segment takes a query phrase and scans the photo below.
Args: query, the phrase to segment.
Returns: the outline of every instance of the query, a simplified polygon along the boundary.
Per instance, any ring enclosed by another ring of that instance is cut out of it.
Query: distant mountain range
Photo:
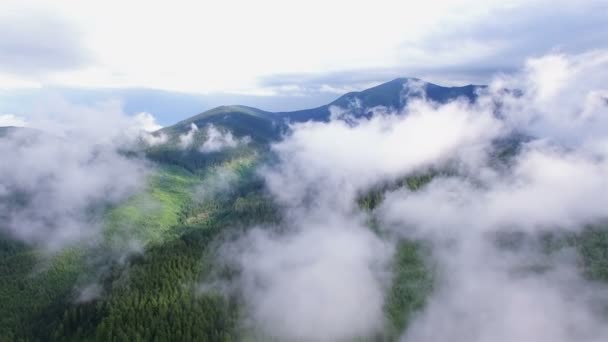
[[[347,109],[352,116],[359,117],[367,115],[370,109],[380,106],[396,110],[404,109],[410,99],[420,97],[423,92],[428,99],[439,103],[443,103],[458,98],[465,98],[471,101],[476,99],[478,90],[487,87],[482,85],[470,85],[459,87],[445,87],[423,81],[416,78],[398,78],[365,90],[356,92],[350,92],[341,96],[331,103],[316,108],[287,112],[270,112],[248,106],[234,105],[217,107],[179,122],[174,125],[164,128],[160,131],[171,134],[187,132],[193,123],[200,127],[211,124],[230,130],[236,136],[249,136],[258,143],[266,143],[279,137],[287,122],[328,121],[331,115],[330,108],[335,107]]]

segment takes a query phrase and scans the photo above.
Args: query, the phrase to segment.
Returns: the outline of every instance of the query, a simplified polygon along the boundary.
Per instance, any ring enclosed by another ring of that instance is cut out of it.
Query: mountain
[[[474,85],[470,85],[459,87],[445,87],[422,81],[416,78],[398,78],[393,80],[365,90],[356,92],[350,92],[340,97],[334,101],[326,105],[311,109],[288,112],[276,113],[280,117],[295,122],[302,122],[311,120],[316,121],[326,121],[330,119],[330,110],[331,106],[349,109],[356,116],[366,115],[370,108],[381,106],[393,109],[400,110],[406,106],[409,99],[421,97],[421,93],[425,93],[428,99],[436,102],[443,103],[461,97],[468,98],[471,102],[477,98],[477,91],[486,87],[484,86]]]
[[[182,134],[188,132],[193,123],[200,127],[210,124],[229,130],[237,137],[248,136],[254,141],[263,144],[278,138],[288,122],[328,121],[331,115],[330,108],[335,107],[347,109],[354,117],[366,116],[371,108],[382,106],[396,110],[402,110],[411,98],[418,98],[425,94],[427,99],[441,103],[458,98],[465,98],[473,102],[477,97],[477,92],[486,86],[470,85],[459,87],[445,87],[423,81],[416,78],[398,78],[393,80],[362,91],[350,92],[341,96],[331,103],[319,107],[303,110],[284,112],[270,112],[255,108],[241,105],[221,106],[207,111],[160,130],[169,134]]]

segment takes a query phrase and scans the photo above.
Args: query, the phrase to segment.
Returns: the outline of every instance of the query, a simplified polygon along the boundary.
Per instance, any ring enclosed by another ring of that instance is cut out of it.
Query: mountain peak
[[[250,135],[254,140],[267,141],[279,136],[280,127],[284,126],[284,122],[325,121],[330,120],[330,110],[332,106],[350,109],[355,117],[367,115],[369,109],[380,106],[400,110],[406,106],[409,99],[421,95],[407,92],[409,82],[415,82],[417,87],[422,87],[428,99],[442,103],[460,97],[464,97],[470,100],[475,100],[477,90],[480,86],[469,85],[461,87],[445,87],[430,83],[414,77],[400,77],[364,90],[346,93],[330,103],[316,108],[289,112],[269,112],[252,107],[240,105],[227,105],[216,107],[187,119],[163,130],[168,133],[173,131],[182,132],[188,131],[193,123],[200,127],[210,123],[231,130],[237,135]]]

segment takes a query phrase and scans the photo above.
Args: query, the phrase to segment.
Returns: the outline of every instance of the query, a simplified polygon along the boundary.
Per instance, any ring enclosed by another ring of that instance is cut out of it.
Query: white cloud
[[[156,131],[162,128],[164,126],[162,126],[156,122],[156,118],[150,113],[144,112],[140,112],[142,113],[138,113],[134,116],[134,120],[136,124],[140,126],[142,131],[151,132]]]
[[[595,305],[604,305],[608,288],[584,279],[578,266],[576,251],[567,249],[548,255],[538,239],[540,232],[579,232],[587,225],[608,220],[604,205],[608,200],[608,150],[593,142],[606,141],[608,104],[595,100],[605,86],[605,51],[579,55],[553,55],[531,60],[516,78],[501,78],[474,106],[460,100],[443,105],[414,100],[403,113],[381,113],[371,119],[293,125],[293,133],[273,147],[279,163],[261,170],[272,195],[283,210],[284,220],[282,227],[260,227],[224,247],[224,256],[236,263],[241,273],[237,283],[244,296],[251,324],[279,340],[339,340],[377,336],[385,324],[381,304],[388,278],[383,275],[396,236],[428,242],[435,267],[434,289],[424,309],[415,316],[401,339],[408,341],[602,341],[607,333],[604,316],[597,313]],[[382,205],[373,212],[383,234],[377,235],[365,224],[369,217],[356,206],[357,195],[376,185],[428,168],[451,171],[439,176],[418,192],[402,189],[387,193]],[[497,162],[494,140],[532,128],[538,139],[524,144],[521,152],[507,161]],[[522,233],[522,242],[512,247],[503,247],[497,241],[514,232]],[[520,85],[523,96],[504,91],[504,85]],[[366,298],[365,316],[357,307],[355,298]],[[556,128],[567,124],[574,129],[566,132]]]
[[[477,170],[481,175],[470,175],[468,179],[453,178],[439,179],[431,183],[425,190],[418,192],[401,191],[388,197],[386,210],[382,213],[389,221],[394,220],[400,221],[413,229],[421,229],[427,234],[439,236],[445,233],[450,234],[458,227],[467,227],[469,234],[479,234],[504,229],[521,229],[532,232],[550,229],[561,229],[580,230],[583,225],[600,221],[608,217],[602,204],[608,197],[605,190],[608,189],[608,181],[604,177],[608,172],[608,163],[599,161],[593,157],[583,155],[579,152],[573,153],[554,151],[548,148],[539,146],[529,146],[530,151],[523,152],[507,174],[497,174],[487,169]]]
[[[222,150],[226,148],[233,148],[237,146],[241,142],[239,139],[235,139],[230,131],[222,132],[213,125],[209,124],[206,131],[206,138],[204,142],[200,147],[200,151],[204,153],[211,152],[216,152]],[[248,139],[245,139],[245,144]]]
[[[494,99],[503,102],[502,114],[506,119],[505,124],[517,130],[530,131],[542,139],[526,144],[523,150],[506,169],[495,169],[489,165],[469,169],[458,177],[438,177],[422,190],[415,192],[401,190],[388,195],[378,213],[387,227],[406,237],[432,241],[437,247],[433,253],[439,268],[438,282],[425,310],[415,319],[403,338],[407,341],[439,341],[448,339],[478,341],[601,341],[606,334],[605,322],[592,303],[604,302],[607,288],[583,279],[574,251],[564,251],[552,256],[543,251],[541,242],[537,241],[540,232],[580,231],[589,224],[603,223],[608,218],[604,206],[608,184],[608,150],[595,148],[593,142],[606,140],[608,123],[603,119],[608,112],[608,106],[594,103],[592,112],[587,109],[586,99],[602,92],[605,82],[605,51],[573,56],[553,55],[531,60],[522,73],[508,81],[523,91],[523,96],[510,96],[501,91],[504,79],[499,80]],[[502,233],[521,232],[524,238],[514,250],[499,247],[496,240]]]
[[[212,124],[206,124],[202,144],[197,141],[197,135],[199,135],[199,128],[195,123],[191,123],[189,131],[179,136],[179,146],[184,149],[195,147],[202,153],[206,153],[217,152],[229,148],[234,148],[241,144],[248,144],[252,140],[247,136],[240,138],[235,138],[230,130],[221,130],[217,128]]]
[[[188,148],[193,144],[195,135],[198,131],[199,129],[197,125],[193,123],[190,126],[190,130],[186,133],[179,136],[179,143],[180,147],[184,149]]]
[[[167,143],[169,140],[169,136],[163,132],[155,132],[159,130],[164,127],[157,123],[156,118],[150,113],[145,112],[141,112],[133,116],[133,125],[132,130],[134,131],[133,135],[139,135],[142,140],[149,146],[155,146]]]
[[[4,223],[1,228],[16,238],[28,243],[54,251],[79,243],[94,243],[99,240],[102,227],[102,209],[109,205],[119,203],[143,187],[148,168],[146,162],[134,157],[128,157],[118,151],[133,142],[135,137],[132,133],[133,118],[125,115],[116,104],[101,104],[96,107],[87,107],[70,104],[62,101],[43,104],[44,111],[38,111],[28,123],[28,127],[35,128],[14,131],[0,139],[0,149],[4,162],[0,164],[0,216]]]
[[[382,312],[383,298],[382,267],[390,253],[391,248],[363,226],[361,221],[336,215],[322,220],[303,220],[295,223],[297,231],[286,235],[274,234],[265,230],[253,229],[227,252],[238,256],[236,261],[244,267],[240,282],[247,304],[256,326],[271,336],[284,340],[331,341],[351,339],[361,336],[369,336],[382,327]]]
[[[245,1],[232,1],[225,3],[205,3],[181,0],[178,4],[109,1],[102,4],[85,4],[69,0],[32,4],[22,1],[4,2],[2,8],[32,19],[31,27],[43,20],[35,20],[31,13],[49,13],[49,17],[68,18],[65,25],[56,25],[45,31],[54,32],[65,26],[74,27],[75,34],[83,43],[81,49],[74,50],[71,36],[62,40],[65,54],[77,62],[80,50],[90,51],[92,62],[71,70],[40,74],[30,78],[31,82],[77,86],[143,87],[198,92],[227,92],[272,94],[282,88],[266,89],[257,82],[261,77],[280,74],[313,74],[362,70],[372,75],[374,70],[387,68],[411,72],[450,67],[483,68],[515,67],[529,54],[545,53],[552,48],[578,49],[602,42],[601,23],[605,21],[605,7],[596,2],[587,1],[573,6],[562,0],[558,3],[546,1],[492,1],[466,0],[450,1],[432,0],[414,4],[392,0],[382,0],[373,4],[343,1],[314,1],[298,4],[267,0],[255,4]],[[26,37],[32,51],[38,51],[46,46],[36,38]],[[144,5],[147,13],[134,26],[131,14],[139,12]],[[333,91],[345,84],[325,84],[324,90]],[[511,29],[521,32],[517,40],[507,33]],[[243,58],[243,51],[254,51],[254,55]],[[315,17],[315,25],[308,25],[311,17]],[[132,41],[137,41],[137,49],[132,48]],[[225,25],[228,20],[239,25]],[[168,25],[156,25],[160,20]],[[539,20],[547,16],[553,20]]]
[[[159,133],[155,134],[143,132],[142,131],[141,136],[142,140],[148,145],[151,146],[155,146],[164,144],[168,142],[169,141],[169,137],[164,133]]]
[[[366,223],[367,216],[357,213],[356,198],[360,192],[383,181],[397,178],[413,171],[441,164],[460,157],[468,163],[477,163],[490,139],[501,134],[500,124],[489,109],[473,106],[462,100],[443,106],[419,101],[411,104],[405,113],[387,113],[352,123],[336,120],[328,123],[310,122],[293,126],[293,133],[272,147],[278,156],[278,164],[262,170],[269,190],[284,211],[286,227],[277,232],[271,227],[253,230],[225,249],[223,255],[237,264],[242,272],[238,285],[245,297],[249,316],[254,327],[279,340],[332,341],[374,336],[384,328],[383,303],[388,279],[386,268],[393,250],[394,241],[385,241],[371,231]]]
[[[21,117],[16,116],[12,114],[0,114],[0,127],[7,126],[21,127],[26,126],[27,123],[25,119]]]
[[[608,91],[605,81],[608,77],[608,52],[604,50],[596,50],[578,55],[556,54],[530,59],[521,73],[508,77],[497,78],[491,86],[496,90],[501,88],[518,89],[525,89],[521,99],[517,96],[501,98],[507,112],[506,120],[530,134],[541,135],[566,144],[579,144],[586,140],[588,141],[602,139],[608,136],[608,118],[605,114]]]
[[[274,146],[282,160],[279,176],[269,179],[269,185],[284,202],[301,204],[306,198],[293,198],[303,194],[302,188],[297,191],[281,191],[287,188],[296,187],[311,187],[320,195],[333,194],[327,191],[328,187],[340,187],[336,191],[348,200],[352,199],[354,193],[381,180],[399,177],[420,168],[431,167],[459,156],[473,162],[479,149],[483,149],[487,145],[489,140],[501,134],[501,125],[489,108],[471,106],[465,101],[456,101],[444,106],[439,106],[421,101],[413,101],[403,115],[387,114],[375,115],[371,120],[361,120],[356,126],[339,120],[328,123],[310,122],[294,126],[294,132],[288,139]]]

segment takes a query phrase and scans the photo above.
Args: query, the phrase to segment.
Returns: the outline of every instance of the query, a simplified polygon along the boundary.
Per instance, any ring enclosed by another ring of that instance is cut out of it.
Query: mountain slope
[[[274,117],[273,113],[250,107],[237,105],[231,106],[220,106],[179,122],[174,125],[161,129],[162,132],[172,135],[177,133],[182,134],[190,130],[192,123],[201,128],[207,125],[211,124],[228,130],[237,137],[249,136],[253,141],[261,143],[267,143],[268,141],[278,137],[278,131],[274,123]]]

